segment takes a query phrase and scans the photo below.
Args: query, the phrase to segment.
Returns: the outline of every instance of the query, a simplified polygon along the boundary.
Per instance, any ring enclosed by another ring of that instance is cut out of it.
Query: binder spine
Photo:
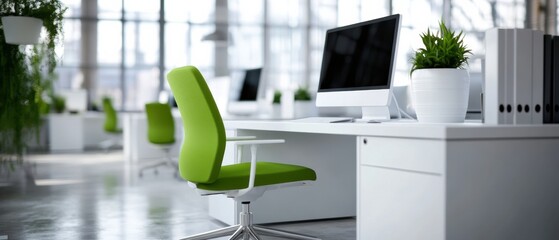
[[[515,68],[516,70],[515,63],[515,29],[504,29],[505,47],[504,54],[504,84],[502,85],[504,90],[504,98],[503,105],[505,106],[504,119],[505,124],[514,124],[514,96]]]
[[[514,74],[512,77],[507,78],[507,88],[510,92],[509,82],[510,84],[512,79],[512,90],[513,92],[512,99],[509,98],[509,102],[512,102],[513,109],[512,114],[512,124],[530,124],[532,121],[531,111],[532,99],[532,66],[533,62],[532,55],[532,50],[533,46],[532,39],[532,30],[528,29],[514,29],[513,47],[514,59],[513,69],[507,72]]]
[[[552,102],[553,94],[553,61],[552,35],[546,34],[543,38],[543,50],[544,60],[543,67],[544,65],[543,80],[543,123],[553,123],[553,100]]]
[[[532,105],[530,110],[531,116],[531,124],[543,124],[543,108],[542,110],[543,102],[543,77],[544,66],[543,45],[543,31],[533,31],[532,36],[532,98]]]
[[[505,117],[506,110],[505,101],[505,49],[505,45],[506,38],[504,29],[491,29],[486,32],[485,37],[486,55],[485,59],[484,94],[483,106],[484,112],[484,122],[490,124],[505,124]]]
[[[552,99],[553,103],[553,114],[552,112],[553,119],[553,123],[559,123],[559,36],[554,36],[552,41],[553,49],[553,77],[552,75],[553,81],[553,95]]]

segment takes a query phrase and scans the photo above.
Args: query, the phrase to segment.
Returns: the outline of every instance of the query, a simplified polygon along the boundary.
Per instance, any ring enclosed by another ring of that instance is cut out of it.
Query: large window
[[[183,0],[65,0],[69,10],[66,14],[64,48],[59,52],[63,54],[61,65],[58,69],[59,79],[55,85],[59,88],[88,88],[90,95],[90,102],[98,104],[103,96],[110,96],[118,109],[128,111],[141,110],[146,102],[157,100],[158,93],[168,88],[164,76],[172,68],[187,65],[196,65],[208,79],[225,74],[237,79],[244,69],[264,67],[263,77],[269,90],[300,86],[307,87],[313,92],[317,89],[319,78],[325,33],[327,29],[385,16],[396,13],[402,14],[402,24],[397,61],[396,85],[408,84],[410,61],[413,51],[421,45],[419,34],[429,28],[436,28],[440,20],[444,19],[454,30],[463,30],[466,35],[466,43],[474,52],[470,66],[472,73],[479,73],[484,52],[483,47],[484,31],[494,27],[524,27],[526,3],[522,0],[460,0],[271,0],[211,0],[207,1]],[[227,45],[203,40],[204,36],[217,31],[225,31],[229,39]]]

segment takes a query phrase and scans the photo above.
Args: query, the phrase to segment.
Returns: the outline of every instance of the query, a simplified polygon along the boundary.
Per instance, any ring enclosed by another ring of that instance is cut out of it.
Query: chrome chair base
[[[230,240],[246,240],[250,239],[257,240],[261,240],[257,233],[264,235],[293,239],[304,240],[321,240],[318,238],[301,234],[258,226],[253,225],[252,220],[252,214],[249,209],[250,207],[250,202],[242,202],[242,210],[240,214],[240,224],[219,229],[210,231],[203,233],[190,236],[180,239],[183,240],[200,240],[211,239],[230,235]]]
[[[150,169],[155,169],[155,174],[158,174],[157,169],[157,167],[162,166],[168,166],[174,169],[174,177],[178,179],[179,178],[178,171],[178,165],[177,163],[172,161],[172,159],[170,155],[170,148],[168,149],[164,149],[166,155],[165,160],[158,162],[154,164],[143,167],[139,170],[139,177],[143,177],[143,171]]]

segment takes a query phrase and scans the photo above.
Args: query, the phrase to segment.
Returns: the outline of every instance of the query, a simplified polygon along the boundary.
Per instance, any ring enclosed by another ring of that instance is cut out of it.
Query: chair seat
[[[158,142],[149,140],[150,144],[158,146],[158,145],[161,146],[172,146],[176,143],[173,138],[173,140],[171,141],[167,141],[163,142],[163,141]]]
[[[122,134],[123,132],[123,130],[121,129],[116,129],[112,130],[105,130],[106,133],[113,134]]]
[[[316,173],[312,169],[302,166],[269,162],[257,162],[256,168],[255,187],[260,186],[302,181],[312,181],[316,180]],[[223,166],[222,167],[217,180],[211,184],[201,183],[197,183],[197,188],[206,190],[217,191],[222,191],[239,189],[243,189],[248,187],[250,171],[250,162]]]

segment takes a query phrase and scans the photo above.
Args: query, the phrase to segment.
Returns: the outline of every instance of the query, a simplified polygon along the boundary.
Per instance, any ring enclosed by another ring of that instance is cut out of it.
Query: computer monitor
[[[260,78],[262,69],[260,68],[256,68],[258,69],[254,69],[246,70],[244,79],[243,83],[239,97],[238,101],[256,101],[257,99],[259,83],[260,83]]]
[[[251,69],[245,70],[245,73],[240,90],[232,84],[232,90],[235,92],[230,96],[232,97],[229,102],[227,107],[229,113],[237,115],[249,115],[254,114],[258,112],[259,105],[258,100],[259,88],[261,81],[261,76],[262,68]]]
[[[362,119],[367,121],[372,120],[382,120],[391,119],[388,107],[391,98],[394,73],[395,69],[400,21],[400,15],[398,14],[381,18],[327,30],[326,36],[318,91],[316,101],[316,107],[328,107],[353,106],[362,107]]]

